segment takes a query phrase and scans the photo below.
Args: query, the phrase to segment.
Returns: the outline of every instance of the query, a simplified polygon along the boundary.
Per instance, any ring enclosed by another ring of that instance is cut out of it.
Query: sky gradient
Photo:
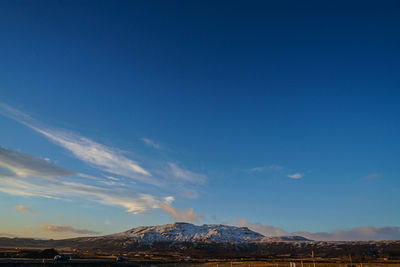
[[[119,232],[136,226],[163,224],[175,221],[187,221],[199,224],[216,223],[248,226],[267,235],[300,234],[317,239],[400,239],[400,168],[400,104],[400,34],[400,4],[395,1],[119,1],[2,1],[0,5],[0,179],[0,235],[54,238]]]

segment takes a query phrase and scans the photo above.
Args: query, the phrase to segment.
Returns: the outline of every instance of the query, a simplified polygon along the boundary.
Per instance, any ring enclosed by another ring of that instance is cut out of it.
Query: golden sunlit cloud
[[[35,215],[36,214],[37,214],[39,213],[35,211],[30,208],[30,207],[22,205],[18,205],[14,207],[17,210],[23,212],[25,211]]]

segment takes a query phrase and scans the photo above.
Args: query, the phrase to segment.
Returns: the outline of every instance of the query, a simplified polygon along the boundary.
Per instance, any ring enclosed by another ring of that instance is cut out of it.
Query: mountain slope
[[[165,242],[215,242],[219,243],[234,242],[248,242],[259,238],[263,238],[263,235],[250,230],[246,227],[238,227],[222,225],[203,225],[199,226],[188,223],[176,223],[157,226],[144,226],[135,228],[116,234],[105,236],[103,237],[114,239],[127,238],[142,243]]]
[[[84,237],[80,237],[58,240],[41,240],[17,238],[0,238],[0,246],[25,247],[42,247],[63,248],[67,247],[87,251],[117,251],[121,252],[144,251],[155,249],[162,251],[167,251],[177,249],[193,249],[209,253],[233,251],[241,251],[243,252],[251,250],[255,251],[260,247],[272,245],[275,243],[288,243],[294,244],[299,242],[310,241],[304,238],[296,236],[266,237],[245,227],[239,227],[223,225],[195,225],[187,223],[175,223],[166,225],[152,226],[143,226],[131,229],[120,233],[102,236]],[[273,245],[278,247],[282,245],[280,245]]]

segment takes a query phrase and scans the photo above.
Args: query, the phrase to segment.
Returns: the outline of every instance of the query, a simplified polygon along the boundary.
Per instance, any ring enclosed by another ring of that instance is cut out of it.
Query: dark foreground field
[[[177,266],[181,267],[192,266],[197,266],[234,267],[259,267],[263,266],[268,267],[344,267],[400,267],[400,261],[387,261],[365,262],[359,262],[350,264],[336,259],[312,262],[299,259],[293,259],[290,261],[277,261],[269,260],[267,261],[258,259],[248,260],[228,260],[224,261],[211,259],[206,262],[185,261],[175,262],[141,261],[130,261],[122,263],[118,263],[111,259],[74,259],[67,263],[56,263],[50,259],[38,260],[40,259],[4,259],[0,259],[0,266],[12,266],[16,267],[21,266],[43,267],[47,266],[74,267],[83,267],[102,266],[106,267],[119,266],[153,266],[168,267]]]
[[[76,242],[75,240],[47,241],[20,239],[4,239],[8,243],[2,249],[0,246],[0,267],[7,266],[73,266],[77,267],[106,266],[196,266],[239,267],[243,266],[292,267],[400,267],[400,241],[347,242],[275,242],[239,244],[220,244],[216,243],[198,244],[163,244],[159,246],[148,247],[134,246],[125,247],[119,246],[106,246],[101,242]],[[55,262],[51,259],[60,253],[71,254],[72,260],[66,263]],[[116,262],[117,256],[123,256],[128,261],[122,262]]]

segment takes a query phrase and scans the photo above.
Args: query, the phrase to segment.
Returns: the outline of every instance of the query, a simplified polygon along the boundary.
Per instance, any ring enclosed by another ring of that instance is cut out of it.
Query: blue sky
[[[355,235],[355,239],[400,238],[400,213],[396,212],[400,203],[400,150],[399,101],[400,23],[398,16],[400,5],[395,1],[264,1],[95,1],[5,1],[0,4],[0,130],[0,194],[1,234],[10,236],[65,237],[87,234],[119,232],[135,226],[161,224],[184,220],[196,223],[223,223],[248,226],[268,234],[304,232],[313,238],[311,233],[322,232],[332,239]]]

